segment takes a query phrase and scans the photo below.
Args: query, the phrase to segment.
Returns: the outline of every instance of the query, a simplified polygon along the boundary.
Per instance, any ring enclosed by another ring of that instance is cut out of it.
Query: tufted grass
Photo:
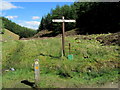
[[[20,83],[23,79],[24,80],[34,81],[34,70],[33,66],[34,62],[35,59],[39,59],[40,65],[40,80],[39,87],[44,88],[67,88],[96,87],[101,87],[101,85],[105,85],[106,83],[110,82],[118,83],[119,67],[118,65],[119,61],[119,56],[118,49],[119,47],[117,45],[113,46],[105,46],[101,45],[98,41],[95,40],[96,37],[101,35],[87,35],[92,38],[91,40],[79,39],[79,41],[76,41],[75,38],[82,37],[77,35],[77,36],[66,37],[65,39],[66,41],[65,45],[66,55],[65,57],[61,58],[61,38],[57,37],[55,38],[51,38],[36,40],[27,40],[11,41],[3,42],[2,45],[2,59],[3,79],[3,87],[6,88],[31,88],[28,86],[26,86]],[[73,60],[68,60],[67,57],[69,55],[68,48],[68,43],[71,43],[71,53],[73,56]],[[6,72],[3,70],[7,69],[11,68],[15,68],[15,71],[10,71]]]

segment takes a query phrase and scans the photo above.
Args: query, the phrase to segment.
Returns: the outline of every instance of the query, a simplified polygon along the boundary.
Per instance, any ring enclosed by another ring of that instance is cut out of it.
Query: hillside
[[[36,34],[36,30],[35,30],[25,27],[19,25],[14,22],[13,22],[10,20],[4,17],[0,17],[0,21],[2,21],[2,28],[4,28],[20,36],[20,38],[26,38],[31,37]]]
[[[57,37],[61,36],[61,33],[57,33],[53,31],[43,30],[41,31],[40,31],[35,35],[32,37],[35,38],[40,37],[38,38],[43,37],[56,37],[57,35]],[[65,31],[65,36],[69,36],[78,35],[81,33],[79,33],[79,29],[77,28],[75,29],[73,29],[69,31]]]
[[[70,36],[65,38],[66,41],[65,46],[66,56],[62,58],[61,57],[61,37],[54,37],[45,39],[37,40],[23,40],[7,42],[3,42],[2,52],[3,58],[2,66],[3,78],[3,83],[2,83],[4,88],[32,88],[29,86],[24,85],[21,81],[26,80],[31,81],[29,82],[34,82],[34,71],[33,67],[34,61],[35,59],[39,59],[40,64],[40,78],[39,87],[44,88],[89,88],[93,87],[116,88],[118,87],[119,77],[119,68],[120,68],[118,64],[120,63],[119,58],[119,47],[118,45],[114,45],[106,46],[102,43],[97,40],[95,40],[99,37],[112,35],[110,34],[95,34],[91,35],[82,35]],[[68,56],[69,54],[73,54],[73,59],[69,61]],[[71,43],[71,52],[69,53],[68,44]],[[15,69],[15,71],[11,71],[11,67]]]
[[[97,40],[105,45],[116,45],[114,44],[120,45],[120,32],[115,32],[117,33],[111,33],[111,34],[106,36],[106,35],[103,34],[103,35],[96,38],[96,40]],[[37,33],[37,34],[32,37],[32,39],[38,38],[42,38],[47,37],[45,38],[54,37],[61,37],[61,34],[57,33],[55,35],[55,32],[46,30],[43,30]],[[77,29],[73,29],[69,31],[67,31],[65,32],[65,36],[74,36],[82,34],[80,33],[79,32],[80,29],[76,28]],[[92,38],[87,37],[83,39],[88,39],[88,40]],[[81,35],[84,36],[86,35]],[[82,38],[77,38],[80,39]]]
[[[51,10],[47,15],[43,16],[40,22],[40,24],[38,30],[39,31],[44,30],[53,31],[55,35],[56,34],[60,34],[62,32],[60,31],[62,28],[62,23],[54,22],[51,21],[54,19],[62,19],[62,16],[66,17],[65,18],[65,20],[73,19],[76,20],[76,23],[65,23],[65,30],[67,31],[71,30],[75,28],[79,28],[78,32],[84,34],[89,33],[87,34],[92,34],[109,33],[114,33],[119,31],[120,29],[120,18],[119,20],[120,12],[119,14],[120,8],[120,3],[118,2],[74,2],[74,3],[69,6],[70,5],[65,5],[61,6],[57,5],[56,8]]]
[[[3,41],[16,40],[19,40],[20,36],[6,29],[4,29],[4,34],[1,34],[2,38],[2,42]]]

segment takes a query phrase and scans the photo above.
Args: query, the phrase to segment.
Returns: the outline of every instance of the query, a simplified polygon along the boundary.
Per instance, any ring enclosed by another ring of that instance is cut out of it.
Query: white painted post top
[[[62,16],[62,19],[53,19],[52,22],[76,22],[76,20],[66,20],[65,21],[64,16]]]
[[[62,16],[62,19],[64,19],[64,16]]]
[[[51,21],[56,22],[76,22],[76,20],[68,20],[58,19],[54,19]]]

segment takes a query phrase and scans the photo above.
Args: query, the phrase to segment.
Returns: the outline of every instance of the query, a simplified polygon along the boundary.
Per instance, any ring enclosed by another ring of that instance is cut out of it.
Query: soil
[[[120,47],[120,32],[116,32],[118,33],[114,33],[110,35],[104,36],[100,36],[95,39],[104,45],[119,45]]]

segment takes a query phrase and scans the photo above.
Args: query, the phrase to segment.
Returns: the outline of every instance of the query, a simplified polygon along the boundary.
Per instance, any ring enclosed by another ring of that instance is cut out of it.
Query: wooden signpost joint
[[[62,57],[65,56],[65,38],[64,40],[65,36],[65,22],[77,22],[74,20],[65,20],[63,15],[62,19],[54,19],[51,21],[56,22],[62,22]]]

